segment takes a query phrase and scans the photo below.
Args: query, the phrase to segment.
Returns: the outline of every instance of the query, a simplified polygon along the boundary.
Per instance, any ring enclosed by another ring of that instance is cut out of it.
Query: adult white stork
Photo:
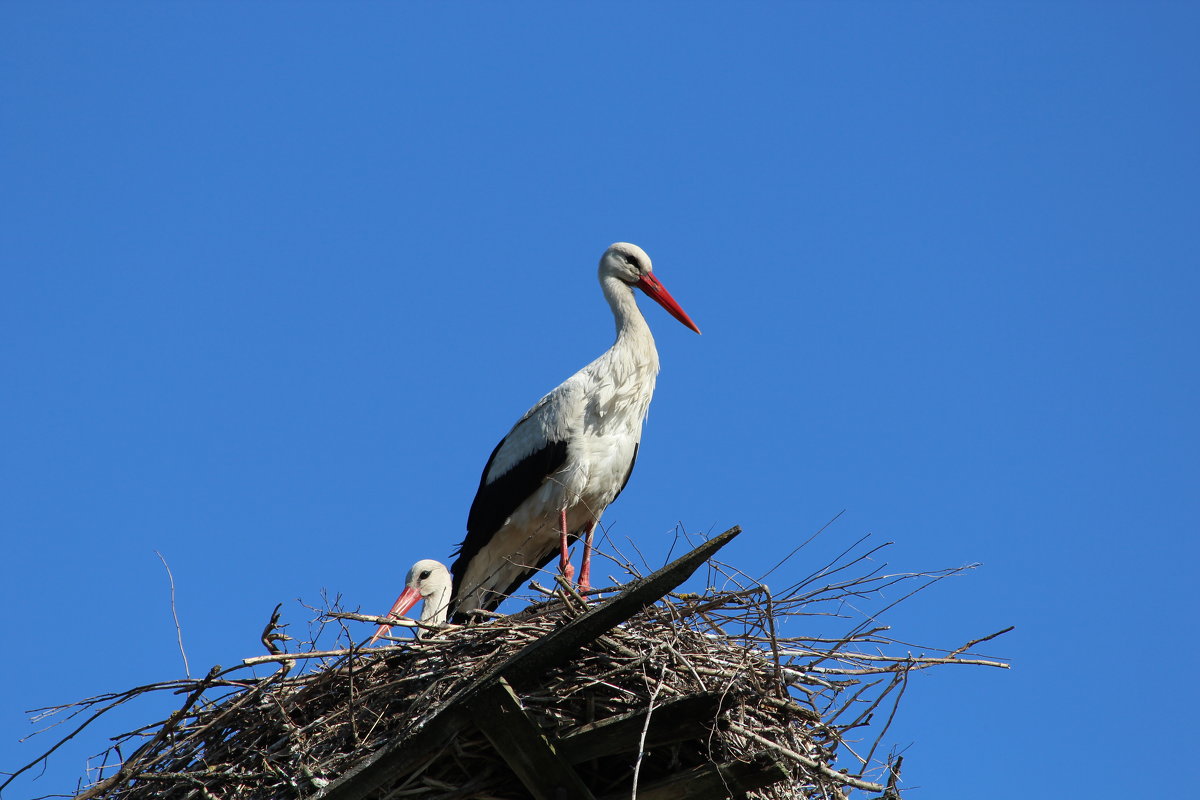
[[[426,625],[440,625],[446,621],[449,608],[452,582],[449,572],[442,563],[431,559],[425,559],[415,563],[409,570],[406,576],[406,587],[394,603],[387,616],[398,618],[407,612],[419,601],[424,601],[419,621]],[[373,644],[379,637],[389,634],[391,625],[380,625],[368,644]],[[422,628],[417,634],[420,638],[429,632]]]
[[[608,350],[542,398],[514,426],[493,451],[485,467],[467,520],[467,533],[452,567],[454,620],[461,621],[471,609],[491,610],[558,553],[562,572],[569,580],[574,576],[568,553],[569,541],[585,536],[579,587],[589,589],[593,530],[605,509],[623,491],[633,469],[644,421],[660,365],[652,334],[635,302],[633,288],[640,289],[691,330],[701,332],[653,274],[649,256],[638,246],[621,242],[611,245],[599,260],[599,282],[616,321],[616,341]]]

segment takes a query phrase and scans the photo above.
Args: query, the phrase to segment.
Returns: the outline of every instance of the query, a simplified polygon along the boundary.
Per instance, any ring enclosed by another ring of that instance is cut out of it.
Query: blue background
[[[413,559],[450,556],[490,449],[529,404],[611,344],[611,318],[596,286],[595,261],[614,239],[643,245],[665,284],[705,332],[698,338],[643,298],[664,364],[633,481],[604,519],[618,544],[632,537],[652,565],[663,561],[680,525],[692,534],[746,528],[722,558],[751,573],[761,572],[844,508],[844,516],[770,580],[786,585],[867,532],[888,549],[892,572],[983,563],[885,614],[898,639],[949,648],[1014,623],[1016,631],[982,648],[1015,664],[1011,671],[951,667],[915,678],[888,740],[906,753],[904,781],[918,798],[1178,794],[1173,777],[1195,754],[1197,437],[1200,8],[1186,3],[402,4],[7,4],[0,7],[0,522],[5,625],[0,673],[0,769],[13,770],[49,746],[24,710],[182,675],[161,551],[174,572],[177,607],[193,675],[262,652],[256,638],[276,602],[299,630],[324,589],[369,612],[387,609]],[[5,800],[69,791],[104,737],[156,718],[153,704],[91,729],[4,793]]]

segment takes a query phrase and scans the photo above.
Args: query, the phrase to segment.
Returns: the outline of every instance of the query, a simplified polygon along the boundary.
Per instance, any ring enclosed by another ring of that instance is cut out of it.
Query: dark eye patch
[[[419,580],[426,580],[431,575],[431,571],[427,570],[421,572],[419,576]]]

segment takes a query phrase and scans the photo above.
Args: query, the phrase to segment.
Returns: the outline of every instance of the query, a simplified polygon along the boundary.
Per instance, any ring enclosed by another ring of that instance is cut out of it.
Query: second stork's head
[[[405,589],[397,599],[387,616],[397,618],[406,613],[419,601],[423,601],[423,608],[419,621],[423,624],[433,626],[440,625],[446,622],[450,598],[452,581],[449,572],[445,566],[436,560],[425,559],[415,563],[407,573]],[[369,643],[373,643],[379,638],[390,633],[390,626],[381,624]],[[418,636],[424,635],[428,631],[421,631]]]
[[[700,333],[699,329],[689,316],[679,305],[655,276],[650,258],[639,246],[630,243],[618,242],[609,246],[600,260],[599,273],[602,283],[607,276],[614,277],[631,287],[640,289],[691,330]]]

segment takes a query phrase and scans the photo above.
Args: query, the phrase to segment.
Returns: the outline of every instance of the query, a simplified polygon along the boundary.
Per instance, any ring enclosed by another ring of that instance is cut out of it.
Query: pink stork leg
[[[596,523],[593,519],[587,525],[585,532],[583,553],[578,588],[582,594],[591,588],[590,583],[590,565],[592,553],[593,534]]]
[[[560,511],[561,535],[560,543],[561,547],[560,570],[566,581],[569,583],[573,580],[574,574],[574,567],[571,565],[568,550],[568,535],[566,510],[565,508]]]

